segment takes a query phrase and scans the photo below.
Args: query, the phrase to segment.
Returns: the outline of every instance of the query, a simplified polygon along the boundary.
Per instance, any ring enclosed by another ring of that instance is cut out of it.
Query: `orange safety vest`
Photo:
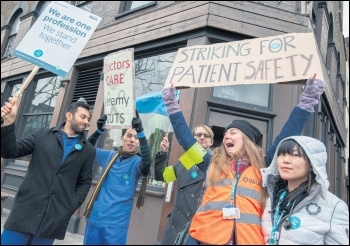
[[[206,244],[223,245],[228,243],[234,230],[236,235],[236,245],[245,245],[249,244],[258,245],[265,245],[261,225],[261,217],[263,210],[259,203],[259,195],[262,187],[260,170],[252,166],[248,166],[243,172],[239,178],[236,189],[234,205],[240,209],[240,219],[223,219],[223,215],[222,208],[231,204],[231,195],[234,178],[232,174],[227,178],[222,181],[215,183],[214,186],[207,187],[203,198],[203,202],[193,217],[189,231],[191,236],[198,241]]]

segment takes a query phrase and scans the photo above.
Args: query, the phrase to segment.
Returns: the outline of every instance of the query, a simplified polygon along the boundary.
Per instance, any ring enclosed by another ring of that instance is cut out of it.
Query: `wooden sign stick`
[[[14,96],[15,97],[19,97],[17,98],[21,97],[24,91],[32,80],[33,78],[36,74],[40,68],[39,66],[35,66],[32,71],[26,79],[22,84],[20,88],[16,93]]]
[[[26,79],[22,84],[19,90],[15,93],[14,97],[20,98],[22,95],[24,91],[32,80],[33,78],[36,74],[40,68],[39,66],[35,66],[29,75]],[[3,122],[3,118],[1,118],[1,125]],[[4,117],[3,113],[1,113],[1,116]]]

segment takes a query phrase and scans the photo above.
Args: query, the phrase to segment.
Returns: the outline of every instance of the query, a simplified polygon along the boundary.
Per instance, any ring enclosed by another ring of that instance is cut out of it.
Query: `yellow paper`
[[[193,146],[186,151],[179,159],[179,160],[184,166],[187,170],[188,170],[196,164],[203,162],[203,157],[206,153],[206,151],[197,141]]]
[[[166,167],[163,173],[163,177],[165,182],[168,183],[176,180],[177,179],[174,171],[173,166],[170,166]]]

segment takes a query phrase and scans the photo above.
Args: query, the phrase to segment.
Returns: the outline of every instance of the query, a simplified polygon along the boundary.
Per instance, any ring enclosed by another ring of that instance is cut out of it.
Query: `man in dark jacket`
[[[41,128],[31,133],[25,138],[17,139],[15,132],[15,120],[18,108],[18,98],[10,98],[1,109],[1,114],[4,120],[1,130],[1,158],[16,158],[31,155],[31,159],[29,163],[27,172],[18,190],[12,209],[6,222],[1,237],[1,244],[30,245],[52,245],[55,239],[64,239],[67,227],[72,214],[78,209],[85,199],[92,183],[92,167],[95,156],[95,148],[86,140],[84,131],[90,119],[89,106],[83,98],[72,104],[66,113],[66,121],[52,128]]]

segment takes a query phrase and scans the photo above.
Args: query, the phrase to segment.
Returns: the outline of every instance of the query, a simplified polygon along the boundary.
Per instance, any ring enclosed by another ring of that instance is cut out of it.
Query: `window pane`
[[[43,13],[46,8],[50,3],[50,1],[44,1],[44,3],[42,3],[42,7],[41,5],[38,15],[39,16]]]
[[[3,57],[10,57],[8,58],[12,57],[12,52],[14,49],[14,43],[16,38],[16,34],[15,34],[11,36],[10,36],[8,40],[7,46],[5,51]]]
[[[11,95],[14,96],[20,88],[21,86],[21,84],[17,84],[13,85],[13,86]]]
[[[269,84],[263,84],[259,85],[239,85],[223,86],[213,87],[213,96],[219,98],[224,99],[241,102],[249,104],[260,105],[258,106],[268,107],[270,86]]]
[[[11,26],[11,30],[9,35],[11,35],[9,36],[13,35],[17,34],[19,27],[20,23],[20,19],[21,15],[17,17]]]
[[[125,7],[124,11],[128,11],[139,7],[147,4],[152,2],[154,1],[128,1],[125,3]]]
[[[25,128],[23,136],[24,137],[36,130],[40,128],[47,127],[49,127],[51,122],[52,116],[52,114],[47,114],[49,115],[30,116],[25,116],[24,118],[24,122]]]
[[[40,79],[38,80],[35,92],[34,98],[28,112],[32,113],[53,112],[56,102],[59,90],[60,80],[62,80],[62,77],[56,76],[57,77],[52,77]]]
[[[76,6],[80,8],[89,12],[91,12],[92,6],[92,1],[77,1]]]

